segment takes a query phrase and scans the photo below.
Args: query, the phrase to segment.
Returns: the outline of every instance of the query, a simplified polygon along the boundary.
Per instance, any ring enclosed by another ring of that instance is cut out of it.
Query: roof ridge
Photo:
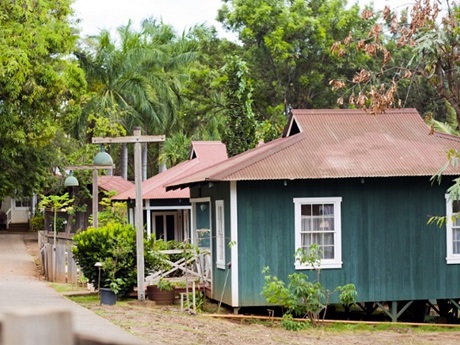
[[[235,157],[237,159],[244,159],[246,164],[237,164],[227,169],[220,169],[224,170],[226,175],[233,174],[238,171],[252,165],[261,160],[294,144],[306,137],[305,133],[302,132],[286,138],[279,138],[263,145],[254,148],[239,155],[229,158],[226,162],[230,163],[230,160]],[[248,159],[250,160],[245,159],[248,155],[252,155],[256,151],[264,151],[256,156],[256,160]],[[222,179],[221,171],[213,175],[215,179]],[[279,145],[275,145],[278,141],[282,141]]]

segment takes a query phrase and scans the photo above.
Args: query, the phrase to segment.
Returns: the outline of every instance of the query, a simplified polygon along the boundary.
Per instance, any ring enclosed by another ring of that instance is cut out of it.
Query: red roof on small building
[[[460,149],[460,137],[443,134],[430,134],[430,130],[415,109],[392,109],[383,114],[371,115],[361,110],[338,110],[293,110],[282,138],[267,143],[168,185],[167,189],[188,186],[197,183],[208,181],[273,180],[286,179],[309,179],[408,176],[433,176],[446,162],[448,149]],[[460,169],[448,168],[444,174],[459,175]]]
[[[227,154],[226,147],[223,143],[216,141],[193,141],[189,160],[183,162],[142,182],[142,199],[172,199],[189,198],[190,194],[189,189],[176,190],[167,192],[164,186],[172,181],[179,179],[194,173],[200,170],[222,161],[228,158]],[[135,199],[135,187],[132,188],[112,198],[115,200],[120,200]]]
[[[114,191],[118,194],[117,195],[126,191],[132,188],[133,188],[134,184],[131,182],[126,180],[120,176],[109,176],[103,175],[105,176],[98,176],[98,187],[106,191]]]

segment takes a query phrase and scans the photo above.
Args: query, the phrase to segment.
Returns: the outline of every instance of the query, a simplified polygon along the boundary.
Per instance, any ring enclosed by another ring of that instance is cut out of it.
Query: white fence
[[[55,237],[53,232],[43,231],[38,232],[38,242],[40,253],[40,264],[46,280],[56,282],[74,284],[78,283],[79,273],[72,252],[72,239],[73,235],[69,234],[59,233]]]

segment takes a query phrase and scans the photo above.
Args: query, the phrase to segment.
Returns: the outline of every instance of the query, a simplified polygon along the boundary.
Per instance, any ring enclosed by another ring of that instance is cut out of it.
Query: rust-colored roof
[[[189,160],[181,163],[165,171],[142,182],[142,199],[177,199],[190,197],[189,189],[166,191],[164,186],[170,182],[192,174],[202,169],[227,159],[226,147],[223,143],[216,141],[193,141]],[[120,200],[135,199],[135,186],[111,199]]]
[[[265,180],[372,177],[407,176],[432,176],[447,162],[446,151],[451,148],[460,149],[460,139],[451,135],[439,134],[430,135],[430,130],[415,109],[392,109],[383,114],[371,115],[361,110],[293,110],[283,137],[255,148],[202,171],[168,185],[167,187],[183,187],[206,181]],[[460,170],[449,168],[445,174],[458,175]]]
[[[120,176],[109,176],[103,175],[105,176],[99,176],[98,179],[98,187],[106,191],[114,191],[118,194],[117,195],[124,192],[129,189],[133,188],[134,184],[131,182],[124,179]]]

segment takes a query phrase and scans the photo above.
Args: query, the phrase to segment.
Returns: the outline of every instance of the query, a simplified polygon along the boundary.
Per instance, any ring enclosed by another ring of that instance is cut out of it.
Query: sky
[[[204,23],[216,26],[223,35],[223,31],[219,23],[215,19],[218,10],[221,6],[221,0],[75,0],[73,7],[76,13],[77,17],[81,19],[82,36],[98,34],[101,29],[105,29],[112,30],[119,26],[126,24],[130,18],[136,26],[144,19],[152,17],[158,19],[162,19],[164,23],[170,24],[180,33],[196,24]]]
[[[215,20],[218,10],[222,4],[221,0],[75,0],[73,7],[76,13],[77,17],[81,19],[82,36],[98,34],[101,29],[107,29],[112,31],[119,26],[127,24],[128,19],[132,19],[133,24],[137,25],[144,19],[152,17],[163,20],[166,24],[170,24],[180,33],[196,24],[204,23],[215,26],[222,37],[232,38],[230,34],[226,34],[219,23]],[[374,0],[375,8],[379,9],[383,9],[384,5],[392,2],[401,4],[401,1],[395,0]],[[367,4],[372,0],[360,0],[360,4]],[[348,3],[354,3],[354,0],[349,0]]]

